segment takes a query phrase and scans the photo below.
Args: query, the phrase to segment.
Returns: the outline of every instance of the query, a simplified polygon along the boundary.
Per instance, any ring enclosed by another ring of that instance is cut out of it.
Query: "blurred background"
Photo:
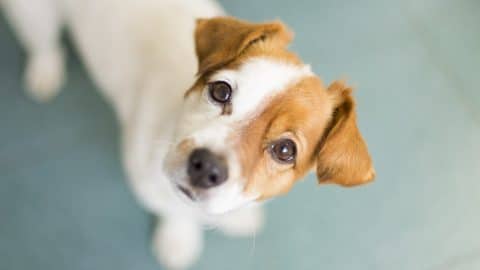
[[[267,203],[268,217],[264,231],[253,239],[229,239],[214,231],[207,232],[205,252],[194,269],[251,269],[406,270],[480,270],[480,91],[478,87],[480,64],[480,4],[479,0],[355,1],[220,0],[230,14],[249,20],[262,21],[279,18],[295,30],[296,36],[292,47],[326,82],[345,77],[356,89],[360,126],[375,162],[378,176],[373,184],[361,188],[345,189],[333,186],[317,186],[314,177],[310,176],[286,196]],[[120,160],[118,128],[111,109],[100,96],[70,47],[68,83],[58,97],[48,105],[36,104],[25,96],[21,80],[25,56],[4,19],[0,14],[0,269],[70,269],[160,269],[150,250],[150,238],[153,218],[137,205],[125,182]]]

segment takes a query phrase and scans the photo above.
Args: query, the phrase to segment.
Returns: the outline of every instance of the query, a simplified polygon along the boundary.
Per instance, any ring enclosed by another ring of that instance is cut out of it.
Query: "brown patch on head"
[[[243,125],[236,139],[243,175],[246,180],[245,187],[245,193],[260,195],[260,200],[287,192],[297,180],[301,178],[316,164],[319,181],[337,183],[341,185],[353,185],[366,182],[373,177],[373,168],[365,144],[356,127],[353,105],[353,100],[348,91],[344,92],[338,90],[342,83],[335,83],[326,91],[318,77],[311,76],[303,79],[278,96],[274,97],[265,109],[256,117]],[[267,148],[273,141],[286,136],[295,141],[297,146],[297,157],[295,163],[290,165],[280,164],[273,160]]]
[[[235,69],[249,58],[262,56],[280,59],[283,61],[298,65],[302,64],[296,55],[286,50],[288,45],[292,39],[293,34],[283,23],[276,21],[265,23],[251,23],[231,17],[216,17],[209,19],[198,19],[195,31],[195,45],[198,62],[198,79],[190,89],[184,94],[187,96],[193,91],[202,89],[208,81],[209,76],[219,69],[224,68]]]
[[[255,23],[251,23],[233,18],[229,17],[217,17],[210,19],[198,19],[195,32],[195,42],[197,55],[199,64],[198,73],[201,74],[207,73],[229,63],[238,57],[253,45],[258,42],[266,41],[275,43],[276,46],[284,48],[292,40],[292,35],[283,24],[279,22],[263,23],[259,24]]]
[[[259,193],[262,199],[286,192],[290,189],[293,183],[304,175],[312,166],[314,162],[312,158],[316,146],[322,135],[322,131],[328,122],[331,109],[331,102],[320,81],[317,77],[312,76],[305,78],[274,98],[258,116],[243,127],[238,139],[238,144],[244,176],[247,180],[245,192],[250,193]],[[297,146],[297,159],[293,165],[278,164],[271,157],[266,148],[274,141],[286,135],[295,141]]]

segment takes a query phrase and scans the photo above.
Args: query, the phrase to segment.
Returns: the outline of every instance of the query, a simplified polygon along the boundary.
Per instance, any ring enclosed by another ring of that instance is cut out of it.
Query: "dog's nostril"
[[[215,174],[210,174],[208,177],[210,181],[212,184],[216,184],[216,183],[218,179],[217,175]]]
[[[202,163],[203,162],[198,161],[194,161],[193,163],[193,167],[197,170],[201,170],[203,166]]]

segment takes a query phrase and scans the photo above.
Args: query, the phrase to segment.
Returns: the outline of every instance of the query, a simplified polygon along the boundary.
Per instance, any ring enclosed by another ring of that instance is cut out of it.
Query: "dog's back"
[[[161,84],[161,91],[174,91],[165,95],[180,96],[192,81],[197,64],[194,53],[193,38],[194,20],[198,17],[212,16],[220,12],[210,0],[191,1],[177,0],[127,0],[123,1],[109,0],[66,0],[70,4],[66,6],[67,20],[71,33],[90,73],[115,108],[121,121],[126,121],[133,110],[133,102],[137,99],[137,95],[150,84]]]
[[[213,0],[125,0],[121,1],[113,0],[3,0],[2,4],[21,41],[28,51],[44,50],[57,51],[60,29],[63,24],[71,36],[85,66],[99,88],[113,106],[121,123],[125,124],[133,112],[134,103],[142,89],[153,83],[162,84],[162,91],[173,91],[167,95],[181,95],[192,81],[197,66],[193,45],[193,33],[195,18],[213,16],[223,13]],[[31,74],[26,80],[39,81],[38,77],[51,77],[51,83],[27,82],[33,95],[37,95],[42,99],[53,94],[43,94],[38,92],[57,92],[43,88],[60,88],[61,78],[54,78],[64,75],[60,70],[56,74]],[[30,73],[45,73],[47,68],[36,68],[40,71]],[[155,77],[156,82],[152,82],[150,77]],[[63,62],[61,58],[55,62]],[[43,63],[43,67],[50,65]],[[43,62],[48,62],[46,58]]]

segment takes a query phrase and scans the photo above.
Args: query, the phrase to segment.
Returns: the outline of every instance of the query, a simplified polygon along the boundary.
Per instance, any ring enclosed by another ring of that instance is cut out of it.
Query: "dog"
[[[90,76],[112,106],[120,123],[123,160],[129,183],[139,202],[155,215],[161,217],[153,236],[154,253],[168,269],[186,269],[194,263],[202,248],[202,229],[205,225],[214,226],[230,235],[250,235],[259,230],[263,222],[262,202],[285,193],[313,168],[320,183],[332,183],[344,186],[354,186],[370,182],[376,174],[366,144],[356,124],[355,102],[350,89],[344,82],[337,81],[325,88],[320,78],[287,47],[292,39],[292,32],[282,22],[252,23],[228,16],[214,0],[3,0],[1,4],[6,16],[27,53],[25,78],[27,93],[38,101],[48,101],[61,89],[65,74],[65,57],[60,40],[62,28],[66,28]]]

